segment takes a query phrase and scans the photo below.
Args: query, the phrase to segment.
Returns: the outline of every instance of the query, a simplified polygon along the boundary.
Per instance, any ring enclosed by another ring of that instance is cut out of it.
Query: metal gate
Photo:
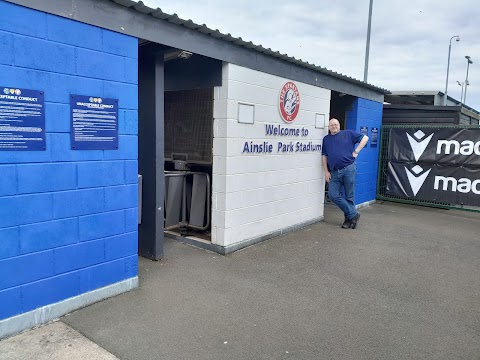
[[[388,166],[389,158],[389,150],[391,129],[402,129],[409,130],[428,129],[432,130],[449,128],[456,129],[479,129],[478,125],[470,125],[443,126],[435,125],[435,126],[420,124],[409,124],[407,125],[382,125],[382,128],[380,136],[380,145],[379,162],[377,186],[377,193],[376,197],[378,200],[382,200],[412,204],[451,209],[457,209],[476,212],[480,212],[480,207],[466,206],[459,204],[453,204],[440,202],[401,197],[392,195],[387,193],[387,182],[389,170]]]

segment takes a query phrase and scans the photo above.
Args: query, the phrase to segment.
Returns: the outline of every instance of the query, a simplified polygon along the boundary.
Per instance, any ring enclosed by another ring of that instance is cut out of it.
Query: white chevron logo
[[[411,172],[405,167],[405,169],[411,188],[413,192],[414,196],[416,196],[419,190],[420,190],[429,174],[432,170],[430,169],[421,175],[418,175],[424,170],[418,165],[417,165],[411,169],[415,174],[415,175]]]
[[[418,130],[418,131],[414,133],[414,137],[418,140],[413,139],[407,132],[407,136],[412,149],[414,154],[415,160],[418,161],[418,160],[424,152],[429,143],[433,136],[433,133],[422,141],[418,141],[425,137],[426,134],[424,133],[420,130]]]

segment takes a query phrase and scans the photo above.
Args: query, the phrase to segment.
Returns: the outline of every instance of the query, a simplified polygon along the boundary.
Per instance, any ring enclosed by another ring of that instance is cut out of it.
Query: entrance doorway
[[[356,98],[354,96],[348,95],[344,93],[340,93],[332,90],[331,92],[330,109],[330,119],[335,118],[339,121],[341,130],[347,129],[347,112],[352,109],[353,103]],[[328,184],[329,183],[325,182],[325,205],[334,205],[330,200],[328,196]],[[330,206],[325,206],[325,212],[332,210]]]
[[[344,93],[340,93],[332,90],[331,92],[330,109],[330,118],[336,118],[340,123],[340,128],[343,130],[347,128],[347,112],[351,110],[353,103],[356,98],[354,96],[348,95]]]
[[[139,255],[157,260],[163,257],[163,236],[176,237],[188,237],[206,243],[211,242],[211,199],[213,154],[212,149],[213,137],[214,88],[222,83],[222,62],[217,60],[165,45],[152,43],[147,41],[139,41],[139,174],[142,175],[141,216],[139,227]]]

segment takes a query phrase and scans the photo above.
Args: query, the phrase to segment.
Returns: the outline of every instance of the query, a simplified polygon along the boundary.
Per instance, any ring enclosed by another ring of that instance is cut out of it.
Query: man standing
[[[332,118],[329,122],[329,129],[330,133],[324,137],[322,149],[322,163],[326,180],[329,184],[328,191],[329,198],[343,211],[345,218],[342,228],[356,228],[360,215],[356,209],[354,201],[355,193],[356,165],[355,161],[359,153],[368,142],[368,137],[360,133],[350,130],[340,130],[340,125],[338,119]],[[344,190],[345,198],[343,195]]]

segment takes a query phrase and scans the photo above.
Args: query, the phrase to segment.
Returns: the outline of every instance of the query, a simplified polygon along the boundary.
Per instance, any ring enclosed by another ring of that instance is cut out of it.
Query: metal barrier
[[[459,204],[452,204],[439,202],[432,200],[424,200],[400,197],[391,195],[386,193],[387,188],[388,168],[388,164],[389,160],[388,155],[390,140],[390,130],[397,128],[409,130],[428,129],[443,129],[447,128],[466,129],[478,129],[479,125],[463,125],[449,126],[435,125],[437,126],[418,124],[411,124],[407,125],[382,125],[382,128],[379,141],[380,147],[377,186],[377,190],[376,199],[381,200],[426,206],[450,209],[456,209],[476,212],[480,212],[480,207],[469,207]]]
[[[210,220],[211,206],[210,195],[211,183],[209,174],[201,172],[179,171],[165,171],[165,218],[164,229],[169,230],[183,227],[198,230],[207,230],[210,226]]]

